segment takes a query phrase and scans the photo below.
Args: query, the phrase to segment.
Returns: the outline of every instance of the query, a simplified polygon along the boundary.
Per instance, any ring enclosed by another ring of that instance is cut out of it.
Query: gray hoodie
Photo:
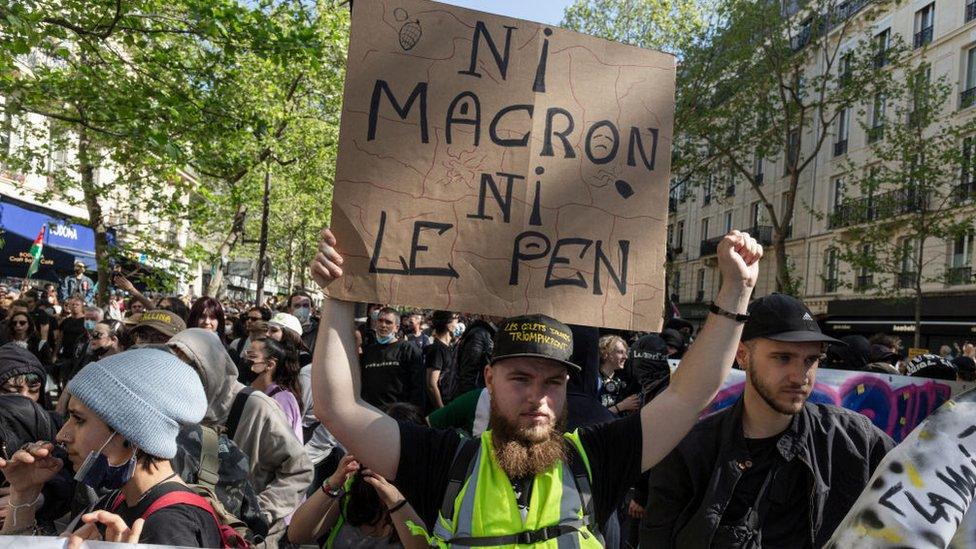
[[[272,398],[257,390],[246,401],[233,441],[249,458],[252,478],[262,510],[273,532],[283,527],[282,520],[299,506],[312,479],[312,465],[305,452],[301,441],[297,440],[280,407]],[[190,328],[175,335],[168,344],[188,357],[200,376],[209,404],[203,423],[217,425],[225,425],[235,397],[245,386],[236,380],[239,371],[215,333],[198,328]]]

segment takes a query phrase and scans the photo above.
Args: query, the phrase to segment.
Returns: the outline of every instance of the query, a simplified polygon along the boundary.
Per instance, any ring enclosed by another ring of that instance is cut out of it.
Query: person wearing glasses
[[[265,307],[257,306],[252,306],[243,316],[244,332],[249,334],[252,327],[259,322],[268,322],[271,318],[271,311]],[[235,363],[239,366],[245,357],[246,352],[252,337],[248,336],[236,338],[229,344],[229,351],[231,356]]]
[[[123,323],[113,319],[103,319],[92,326],[88,333],[89,339],[85,342],[83,351],[79,353],[78,358],[70,364],[70,370],[64,373],[63,383],[67,384],[81,369],[90,363],[118,353],[128,348]]]
[[[39,334],[34,321],[28,313],[19,311],[12,314],[7,324],[7,334],[8,341],[29,351],[47,368],[53,361],[52,348],[47,339]]]

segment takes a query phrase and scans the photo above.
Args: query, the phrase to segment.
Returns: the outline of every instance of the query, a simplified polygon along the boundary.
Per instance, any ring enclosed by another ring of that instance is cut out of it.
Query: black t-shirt
[[[424,402],[424,372],[419,351],[415,345],[405,341],[398,341],[390,344],[375,344],[364,347],[360,362],[361,368],[361,397],[368,403],[381,409],[390,404],[397,402],[410,402],[423,408]]]
[[[592,472],[591,486],[596,524],[604,524],[639,476],[642,453],[642,436],[640,416],[634,415],[622,419],[581,428],[578,432]],[[401,449],[396,484],[427,525],[433,525],[442,502],[449,478],[449,469],[461,440],[456,431],[436,429],[400,422]],[[528,490],[522,490],[523,497],[528,495]]]
[[[733,494],[722,516],[721,525],[740,524],[747,511],[755,505],[760,490],[769,472],[775,467],[776,472],[767,489],[765,497],[769,501],[765,517],[761,517],[763,548],[798,548],[809,547],[810,532],[809,509],[810,488],[809,475],[799,457],[787,462],[776,448],[782,434],[761,439],[745,439],[752,466],[745,470],[737,483]]]
[[[150,544],[195,547],[222,547],[222,541],[217,523],[207,511],[190,505],[176,504],[156,511],[146,519],[139,540],[140,544]],[[168,493],[178,491],[192,492],[191,490],[178,482],[165,482],[150,489],[139,503],[131,508],[123,501],[115,511],[130,527],[158,498]],[[100,501],[95,509],[110,509],[118,492],[113,492]]]
[[[84,325],[85,318],[76,318],[70,317],[62,321],[61,326],[61,338],[62,343],[59,355],[65,358],[73,358],[79,341],[85,332]]]
[[[440,371],[450,368],[455,359],[453,348],[434,338],[431,344],[424,349],[424,363],[426,368]]]

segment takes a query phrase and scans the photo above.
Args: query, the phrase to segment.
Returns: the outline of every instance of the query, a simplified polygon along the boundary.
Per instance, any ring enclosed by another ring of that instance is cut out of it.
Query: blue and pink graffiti
[[[969,388],[971,384],[922,379],[899,376],[829,370],[818,371],[818,380],[809,401],[836,405],[864,414],[877,426],[888,434],[898,443],[930,414],[953,395]],[[736,370],[727,379],[726,384],[702,415],[707,416],[730,406],[739,398],[745,383],[744,372]]]

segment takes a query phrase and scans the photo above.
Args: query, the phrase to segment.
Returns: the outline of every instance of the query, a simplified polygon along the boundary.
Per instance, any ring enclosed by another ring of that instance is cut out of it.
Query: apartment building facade
[[[913,209],[918,199],[904,189],[887,189],[876,195],[862,196],[859,187],[851,184],[850,164],[865,170],[873,161],[870,144],[884,137],[885,125],[899,122],[884,119],[884,104],[849,109],[830,127],[828,140],[800,178],[792,223],[787,232],[786,250],[803,299],[818,316],[824,328],[835,335],[894,333],[910,344],[914,334],[912,292],[906,288],[881,298],[875,286],[905,287],[914,267],[907,263],[902,274],[886,275],[855,267],[842,262],[838,242],[845,228]],[[677,184],[671,191],[668,239],[670,253],[669,294],[682,315],[694,322],[703,319],[720,283],[714,252],[721,236],[732,229],[747,230],[767,246],[771,244],[773,231],[764,206],[750,183],[738,177],[720,187],[705,182],[692,188]],[[916,0],[903,2],[862,27],[860,36],[846,38],[852,43],[867,37],[882,50],[898,34],[912,50],[910,63],[928,62],[933,80],[945,75],[954,88],[942,117],[949,120],[969,120],[976,112],[976,0]],[[976,340],[976,280],[974,276],[973,232],[951,241],[929,238],[922,244],[930,261],[923,265],[922,347],[934,348],[947,343]],[[754,158],[753,176],[780,215],[789,199],[782,153],[775,159]],[[950,191],[959,197],[951,215],[976,218],[974,174],[962,172]],[[771,253],[763,263],[755,297],[775,292],[775,265]],[[854,17],[869,1],[852,0],[841,4]],[[957,145],[971,155],[976,139],[967,139]],[[803,155],[812,154],[811,139],[804,140]],[[820,70],[813,59],[809,72]],[[920,245],[906,238],[905,246]]]

